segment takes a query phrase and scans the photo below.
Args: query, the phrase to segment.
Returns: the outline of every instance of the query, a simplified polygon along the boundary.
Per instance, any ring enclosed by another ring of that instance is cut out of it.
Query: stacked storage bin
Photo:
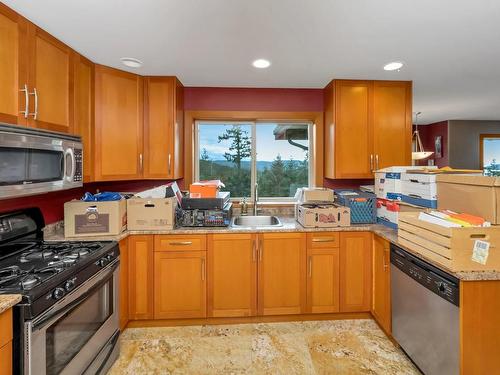
[[[351,224],[375,223],[377,218],[376,213],[376,201],[377,199],[375,194],[363,192],[358,190],[336,190],[337,200],[340,205],[350,208],[351,220]]]

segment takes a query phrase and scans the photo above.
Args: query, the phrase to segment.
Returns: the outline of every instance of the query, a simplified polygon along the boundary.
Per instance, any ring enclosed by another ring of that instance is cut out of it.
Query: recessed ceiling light
[[[399,61],[394,61],[396,62],[391,62],[387,64],[384,66],[384,70],[388,71],[399,70],[401,69],[404,64],[403,63]]]
[[[124,57],[120,59],[123,64],[128,67],[134,68],[138,68],[142,66],[143,64],[143,62],[135,58],[128,57]]]
[[[256,68],[262,69],[264,68],[268,68],[271,64],[272,63],[268,60],[264,59],[256,59],[258,60],[253,61],[252,65]]]

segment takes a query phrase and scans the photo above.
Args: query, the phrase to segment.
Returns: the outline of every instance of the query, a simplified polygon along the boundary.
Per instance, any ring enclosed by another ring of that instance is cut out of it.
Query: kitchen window
[[[500,176],[500,134],[480,134],[480,163],[483,170],[484,175],[489,176]]]
[[[276,201],[292,201],[297,188],[311,186],[313,179],[313,159],[312,124],[307,122],[263,122],[197,121],[195,125],[194,172],[196,181],[202,180],[219,179],[226,185],[225,191],[230,191],[232,198],[253,198],[254,193],[252,188],[257,182],[259,187],[259,200]]]

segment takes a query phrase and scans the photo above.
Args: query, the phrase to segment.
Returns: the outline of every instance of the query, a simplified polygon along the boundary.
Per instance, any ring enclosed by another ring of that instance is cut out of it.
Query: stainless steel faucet
[[[257,206],[258,204],[258,183],[255,183],[254,190],[253,210],[253,216],[257,216],[258,214]]]

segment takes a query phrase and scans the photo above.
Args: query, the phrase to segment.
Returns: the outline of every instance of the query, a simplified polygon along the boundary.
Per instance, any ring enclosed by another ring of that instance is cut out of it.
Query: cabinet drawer
[[[12,309],[8,309],[0,315],[0,347],[4,346],[6,344],[12,340],[13,336],[13,332]]]
[[[155,235],[154,243],[154,251],[206,251],[206,235]]]
[[[319,232],[315,233],[307,233],[307,247],[311,249],[334,248],[339,247],[339,243],[340,241],[338,232]]]

